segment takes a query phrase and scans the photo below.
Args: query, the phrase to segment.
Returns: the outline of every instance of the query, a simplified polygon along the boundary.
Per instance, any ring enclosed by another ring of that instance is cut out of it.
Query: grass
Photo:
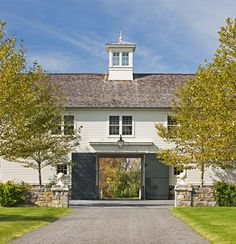
[[[175,208],[171,210],[174,215],[182,220],[189,225],[192,229],[198,233],[203,237],[212,243],[223,244],[231,244],[236,243],[236,207],[195,207],[191,208]]]
[[[0,207],[0,244],[7,243],[11,240],[18,238],[24,234],[34,230],[38,228],[48,224],[56,220],[60,217],[72,211],[71,209],[63,208],[36,208],[32,207],[10,208]]]

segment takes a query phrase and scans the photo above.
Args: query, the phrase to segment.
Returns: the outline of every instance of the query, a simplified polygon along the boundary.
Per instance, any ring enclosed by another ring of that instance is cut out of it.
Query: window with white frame
[[[119,125],[120,121],[119,123],[119,116],[109,116],[109,135],[119,135],[119,129],[120,131],[119,127],[120,129]]]
[[[122,116],[122,135],[132,135],[132,116]]]
[[[65,115],[64,118],[64,135],[70,135],[74,134],[74,115]]]
[[[114,116],[109,116],[109,135],[120,135],[129,136],[133,135],[133,116],[128,115],[124,115],[120,116],[121,115],[116,115]]]
[[[167,127],[169,132],[171,132],[171,130],[175,127],[173,126],[177,126],[177,122],[175,118],[176,117],[172,115],[168,115],[167,118]]]
[[[51,134],[54,135],[60,135],[62,131],[62,120],[61,116],[57,116],[59,117],[55,117],[55,122],[54,120],[55,124],[55,128],[54,126],[51,130]]]
[[[119,66],[120,64],[120,53],[118,52],[113,52],[112,61],[113,66]]]
[[[174,167],[173,172],[174,175],[176,176],[183,172],[183,170],[176,167]]]
[[[129,53],[127,52],[123,52],[122,55],[122,66],[128,66],[129,64]]]
[[[67,175],[68,171],[67,166],[66,164],[59,164],[56,166],[56,170],[57,174],[60,173],[64,173],[62,174]]]
[[[65,115],[63,116],[63,120],[62,122],[62,117],[60,116],[57,118],[55,118],[55,124],[59,124],[54,127],[56,128],[52,128],[51,133],[53,135],[58,135],[62,134],[62,130],[64,133],[64,135],[70,135],[74,134],[74,115]]]

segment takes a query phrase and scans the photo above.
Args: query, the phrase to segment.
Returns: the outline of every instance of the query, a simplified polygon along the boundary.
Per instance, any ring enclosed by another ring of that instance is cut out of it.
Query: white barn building
[[[99,199],[99,182],[98,178],[99,172],[99,157],[136,157],[142,159],[142,177],[141,190],[143,199],[170,199],[170,191],[177,181],[175,168],[163,165],[156,158],[155,154],[158,149],[171,147],[158,136],[155,127],[158,122],[168,126],[168,117],[171,113],[173,93],[177,86],[193,76],[193,74],[149,74],[133,73],[133,54],[136,47],[135,43],[126,42],[120,37],[118,42],[108,43],[106,47],[109,57],[109,74],[82,73],[78,74],[50,74],[52,80],[61,84],[68,97],[68,103],[63,114],[65,121],[76,129],[82,126],[80,144],[72,155],[73,165],[71,171],[72,199]],[[36,170],[25,168],[18,164],[0,159],[0,181],[15,180],[23,181],[33,184],[38,184],[38,175]],[[205,173],[205,185],[212,185],[215,180],[224,180],[235,183],[236,176],[234,172],[228,170],[207,169]],[[186,183],[200,184],[200,172],[196,170],[187,170]],[[56,173],[56,169],[48,167],[42,170],[42,183],[48,183]],[[124,141],[124,147],[117,146],[121,134]],[[62,167],[57,170],[64,170],[65,174],[70,171]]]

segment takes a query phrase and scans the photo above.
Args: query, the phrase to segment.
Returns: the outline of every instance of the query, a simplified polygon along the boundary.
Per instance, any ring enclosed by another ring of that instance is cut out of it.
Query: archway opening
[[[99,198],[102,199],[141,199],[142,195],[142,183],[141,185],[142,179],[142,158],[137,157],[133,158],[129,157],[99,157]]]

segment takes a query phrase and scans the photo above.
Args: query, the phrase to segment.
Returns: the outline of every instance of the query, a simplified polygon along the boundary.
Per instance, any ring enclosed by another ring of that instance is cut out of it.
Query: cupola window
[[[114,52],[113,55],[113,63],[112,61],[113,66],[119,66],[120,64],[120,56],[119,52]]]
[[[127,52],[123,52],[122,55],[122,66],[128,66],[129,64],[129,53]]]

